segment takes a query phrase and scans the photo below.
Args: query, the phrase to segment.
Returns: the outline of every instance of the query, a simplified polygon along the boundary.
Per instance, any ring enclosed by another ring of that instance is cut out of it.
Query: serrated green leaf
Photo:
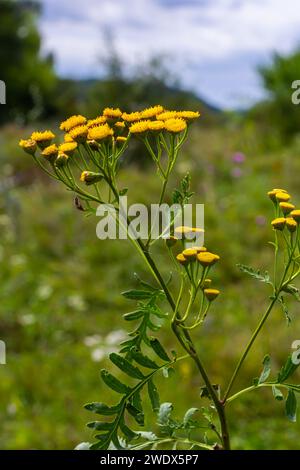
[[[237,264],[237,266],[240,270],[242,272],[247,274],[253,278],[261,282],[262,282],[273,285],[270,279],[269,273],[266,271],[263,273],[261,273],[259,269],[255,269],[249,266],[248,266],[241,264]]]
[[[291,322],[291,318],[290,317],[288,308],[284,300],[284,298],[285,297],[281,296],[277,299],[280,304],[282,308],[282,310],[286,318],[286,319],[288,326]]]
[[[292,295],[296,298],[297,301],[300,301],[299,289],[295,286],[293,284],[289,284],[283,288],[283,291]]]
[[[101,372],[101,375],[102,379],[107,386],[118,393],[122,394],[126,394],[125,395],[129,393],[131,389],[126,385],[120,381],[106,370],[104,368]]]
[[[144,414],[141,410],[136,408],[136,407],[129,403],[126,406],[126,408],[129,413],[135,420],[140,426],[144,426]]]
[[[287,399],[286,398],[285,410],[287,418],[292,422],[296,422],[297,404],[297,400],[294,391],[289,389]]]
[[[144,314],[143,310],[135,310],[137,311],[130,312],[123,315],[123,318],[127,321],[133,321],[138,319],[144,316]]]
[[[190,422],[195,414],[196,413],[200,410],[197,408],[190,408],[185,414],[183,420],[184,427],[188,427]]]
[[[154,369],[158,369],[159,367],[155,362],[140,352],[138,351],[132,351],[132,356],[135,361],[140,365],[147,368]]]
[[[109,356],[110,360],[123,372],[132,377],[136,379],[142,379],[144,378],[144,374],[136,367],[131,364],[127,359],[115,353],[111,353]]]
[[[138,434],[129,428],[125,423],[123,419],[120,422],[120,428],[123,433],[127,439],[128,441],[132,441],[134,439],[138,437]]]
[[[278,377],[277,379],[279,383],[282,383],[286,381],[295,371],[299,366],[299,364],[294,364],[292,360],[292,356],[290,355],[289,355],[287,360],[283,367],[281,369],[278,375]]]
[[[173,404],[168,402],[166,402],[161,404],[159,409],[158,416],[158,424],[162,426],[166,426],[169,424],[169,420],[173,409]]]
[[[258,383],[259,384],[264,383],[268,378],[270,374],[271,370],[271,363],[270,356],[268,355],[266,355],[263,360],[263,370],[259,378]]]
[[[276,400],[281,401],[284,399],[283,395],[280,389],[274,385],[272,387],[272,391],[273,395]]]
[[[115,406],[110,407],[103,403],[99,402],[92,402],[94,403],[89,403],[84,406],[84,408],[90,411],[100,415],[107,416],[114,415],[118,412],[120,408],[120,404]]]
[[[151,378],[148,382],[147,387],[148,385],[148,393],[153,411],[157,412],[159,410],[160,404],[160,400],[157,388],[154,383],[152,379]]]
[[[163,347],[157,338],[150,338],[150,345],[151,347],[154,351],[162,360],[166,361],[170,361],[170,359],[168,355]]]
[[[94,429],[98,431],[107,431],[111,429],[114,423],[103,422],[97,421],[93,421],[95,422],[91,422],[87,423],[87,427]]]
[[[133,300],[144,300],[152,298],[153,294],[154,293],[147,290],[141,290],[133,289],[123,292],[122,294],[125,298]]]

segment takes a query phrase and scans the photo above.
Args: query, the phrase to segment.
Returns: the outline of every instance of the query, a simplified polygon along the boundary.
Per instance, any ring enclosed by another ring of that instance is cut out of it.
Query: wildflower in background
[[[267,219],[266,221],[266,217],[262,215],[258,215],[255,219],[255,221],[258,226],[262,226],[266,225]]]
[[[118,108],[112,108],[106,107],[103,112],[103,116],[104,116],[109,119],[113,119],[112,120],[121,118],[122,114],[122,111]]]
[[[187,126],[186,122],[183,119],[179,118],[172,118],[165,121],[165,129],[170,132],[175,133],[179,133],[185,130]]]
[[[154,121],[149,122],[148,127],[149,130],[152,131],[163,131],[161,130],[165,129],[165,125],[164,121],[158,120]]]
[[[240,152],[235,152],[237,153],[234,153],[232,157],[232,161],[237,164],[240,164],[244,162],[246,158],[244,153]]]
[[[286,202],[280,202],[279,205],[282,211],[285,215],[289,214],[291,211],[295,209],[295,206],[293,204]]]
[[[158,114],[162,113],[164,109],[163,108],[161,105],[157,105],[140,111],[140,115],[141,119],[148,119],[156,117]]]
[[[286,219],[286,225],[288,230],[292,233],[296,231],[298,225],[296,221],[293,218],[289,217],[287,218]]]
[[[60,145],[58,149],[59,151],[60,152],[68,154],[70,156],[72,155],[78,146],[79,145],[75,142],[72,142],[68,143],[64,143]]]
[[[177,261],[182,265],[187,265],[189,261],[188,260],[182,253],[179,253],[176,257]]]
[[[80,115],[74,115],[63,121],[60,125],[60,129],[66,132],[68,132],[74,128],[85,124],[87,120],[84,116]]]
[[[287,193],[282,191],[278,191],[277,193],[276,191],[275,197],[277,201],[282,202],[288,202],[290,200],[291,196]]]
[[[216,289],[206,288],[208,289],[204,289],[204,293],[208,301],[210,302],[217,298],[219,296],[220,292],[220,291]]]
[[[298,209],[291,211],[290,216],[295,220],[298,222],[300,222],[300,210]]]
[[[86,141],[88,133],[88,128],[86,125],[82,125],[74,128],[70,131],[70,135],[75,142],[79,143],[83,143]]]
[[[130,123],[135,122],[140,120],[141,118],[140,112],[136,112],[128,113],[124,112],[122,115],[122,119],[126,122]]]
[[[105,124],[107,120],[108,119],[104,116],[100,116],[94,119],[88,120],[87,125],[88,128],[90,128],[103,124]]]
[[[200,117],[200,113],[199,112],[189,111],[179,111],[177,112],[176,113],[176,117],[181,118],[187,121],[191,121],[196,119]]]
[[[220,257],[216,254],[209,252],[205,251],[207,252],[201,252],[197,254],[197,258],[201,265],[205,267],[214,265],[218,260],[219,262]]]
[[[243,176],[243,172],[241,168],[237,167],[234,167],[231,171],[231,176],[238,179],[239,178]]]
[[[141,134],[147,132],[149,128],[149,122],[151,121],[138,121],[130,126],[129,131],[133,134]]]
[[[25,152],[29,154],[34,155],[37,149],[37,142],[31,139],[26,139],[28,140],[21,139],[19,143],[19,145]]]
[[[89,129],[88,134],[88,139],[90,140],[94,140],[97,142],[101,141],[108,138],[109,137],[113,136],[114,132],[113,129],[111,129],[107,123],[106,124],[97,126]]]
[[[87,185],[91,185],[96,183],[102,180],[103,178],[103,176],[99,173],[97,173],[89,171],[83,171],[79,179]]]
[[[56,167],[61,168],[65,166],[67,164],[69,157],[67,154],[60,152],[62,153],[59,153],[55,161],[55,163]]]
[[[43,150],[41,153],[42,156],[46,159],[51,162],[54,162],[58,154],[59,150],[56,144],[52,144],[44,149]]]
[[[272,221],[271,224],[275,230],[280,230],[281,232],[284,228],[286,223],[286,219],[283,217],[279,217],[281,218],[277,218]]]
[[[42,149],[48,146],[55,137],[55,136],[52,131],[46,130],[48,131],[41,131],[43,132],[36,131],[38,132],[33,132],[31,136],[31,140],[33,140],[37,143],[38,147]]]

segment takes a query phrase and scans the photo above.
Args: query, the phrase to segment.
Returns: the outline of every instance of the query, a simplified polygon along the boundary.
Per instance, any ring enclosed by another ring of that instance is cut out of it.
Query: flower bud
[[[69,158],[70,157],[66,154],[61,152],[62,153],[59,153],[55,161],[55,166],[59,168],[61,168],[65,166],[66,165]]]
[[[169,236],[171,237],[165,239],[166,244],[169,248],[173,247],[177,242],[179,240],[175,237],[173,236]]]
[[[96,183],[102,180],[103,179],[103,175],[102,174],[89,171],[83,171],[79,179],[87,185],[91,185]]]
[[[202,284],[202,289],[207,289],[211,286],[212,282],[212,280],[208,278],[204,279],[204,280]]]

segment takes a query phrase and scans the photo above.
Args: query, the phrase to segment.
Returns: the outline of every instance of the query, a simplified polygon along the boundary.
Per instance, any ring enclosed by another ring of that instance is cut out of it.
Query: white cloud
[[[97,74],[99,58],[105,47],[103,29],[108,27],[113,34],[118,51],[128,64],[133,64],[154,54],[166,53],[172,57],[174,68],[185,84],[192,86],[199,92],[216,99],[220,104],[238,105],[241,100],[233,95],[240,92],[240,96],[247,94],[259,96],[259,86],[254,73],[255,65],[265,59],[271,51],[288,52],[298,44],[299,38],[300,14],[297,0],[217,0],[213,2],[205,0],[84,0],[72,0],[41,0],[44,7],[44,14],[41,21],[41,28],[45,43],[46,50],[54,51],[59,72],[65,75],[84,77]],[[218,94],[214,93],[216,87],[210,85],[211,79],[213,83],[219,82]],[[240,72],[242,80],[236,79]],[[231,84],[233,93],[229,98]],[[222,85],[222,75],[226,86]]]

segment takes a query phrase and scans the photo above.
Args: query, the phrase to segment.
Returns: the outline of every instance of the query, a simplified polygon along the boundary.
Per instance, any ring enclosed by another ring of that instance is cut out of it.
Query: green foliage
[[[278,131],[282,138],[286,141],[299,132],[299,107],[292,102],[292,94],[295,90],[292,89],[292,83],[299,78],[300,60],[300,51],[297,50],[291,54],[286,56],[275,53],[273,59],[270,65],[264,67],[260,67],[259,70],[264,86],[268,93],[269,99],[266,103],[257,107],[257,113],[267,115],[270,127]]]
[[[242,272],[247,274],[253,278],[261,282],[266,283],[272,285],[272,283],[268,272],[266,270],[263,274],[259,269],[252,268],[252,267],[241,264],[237,264],[237,266],[240,270]]]
[[[0,60],[1,66],[0,79],[6,83],[7,89],[7,104],[4,111],[0,116],[2,122],[11,119],[35,119],[53,110],[52,100],[55,94],[56,80],[53,69],[53,61],[51,56],[42,58],[40,53],[41,41],[36,24],[36,19],[39,12],[38,3],[19,0],[1,0],[0,29],[0,42],[3,46],[0,50]]]

